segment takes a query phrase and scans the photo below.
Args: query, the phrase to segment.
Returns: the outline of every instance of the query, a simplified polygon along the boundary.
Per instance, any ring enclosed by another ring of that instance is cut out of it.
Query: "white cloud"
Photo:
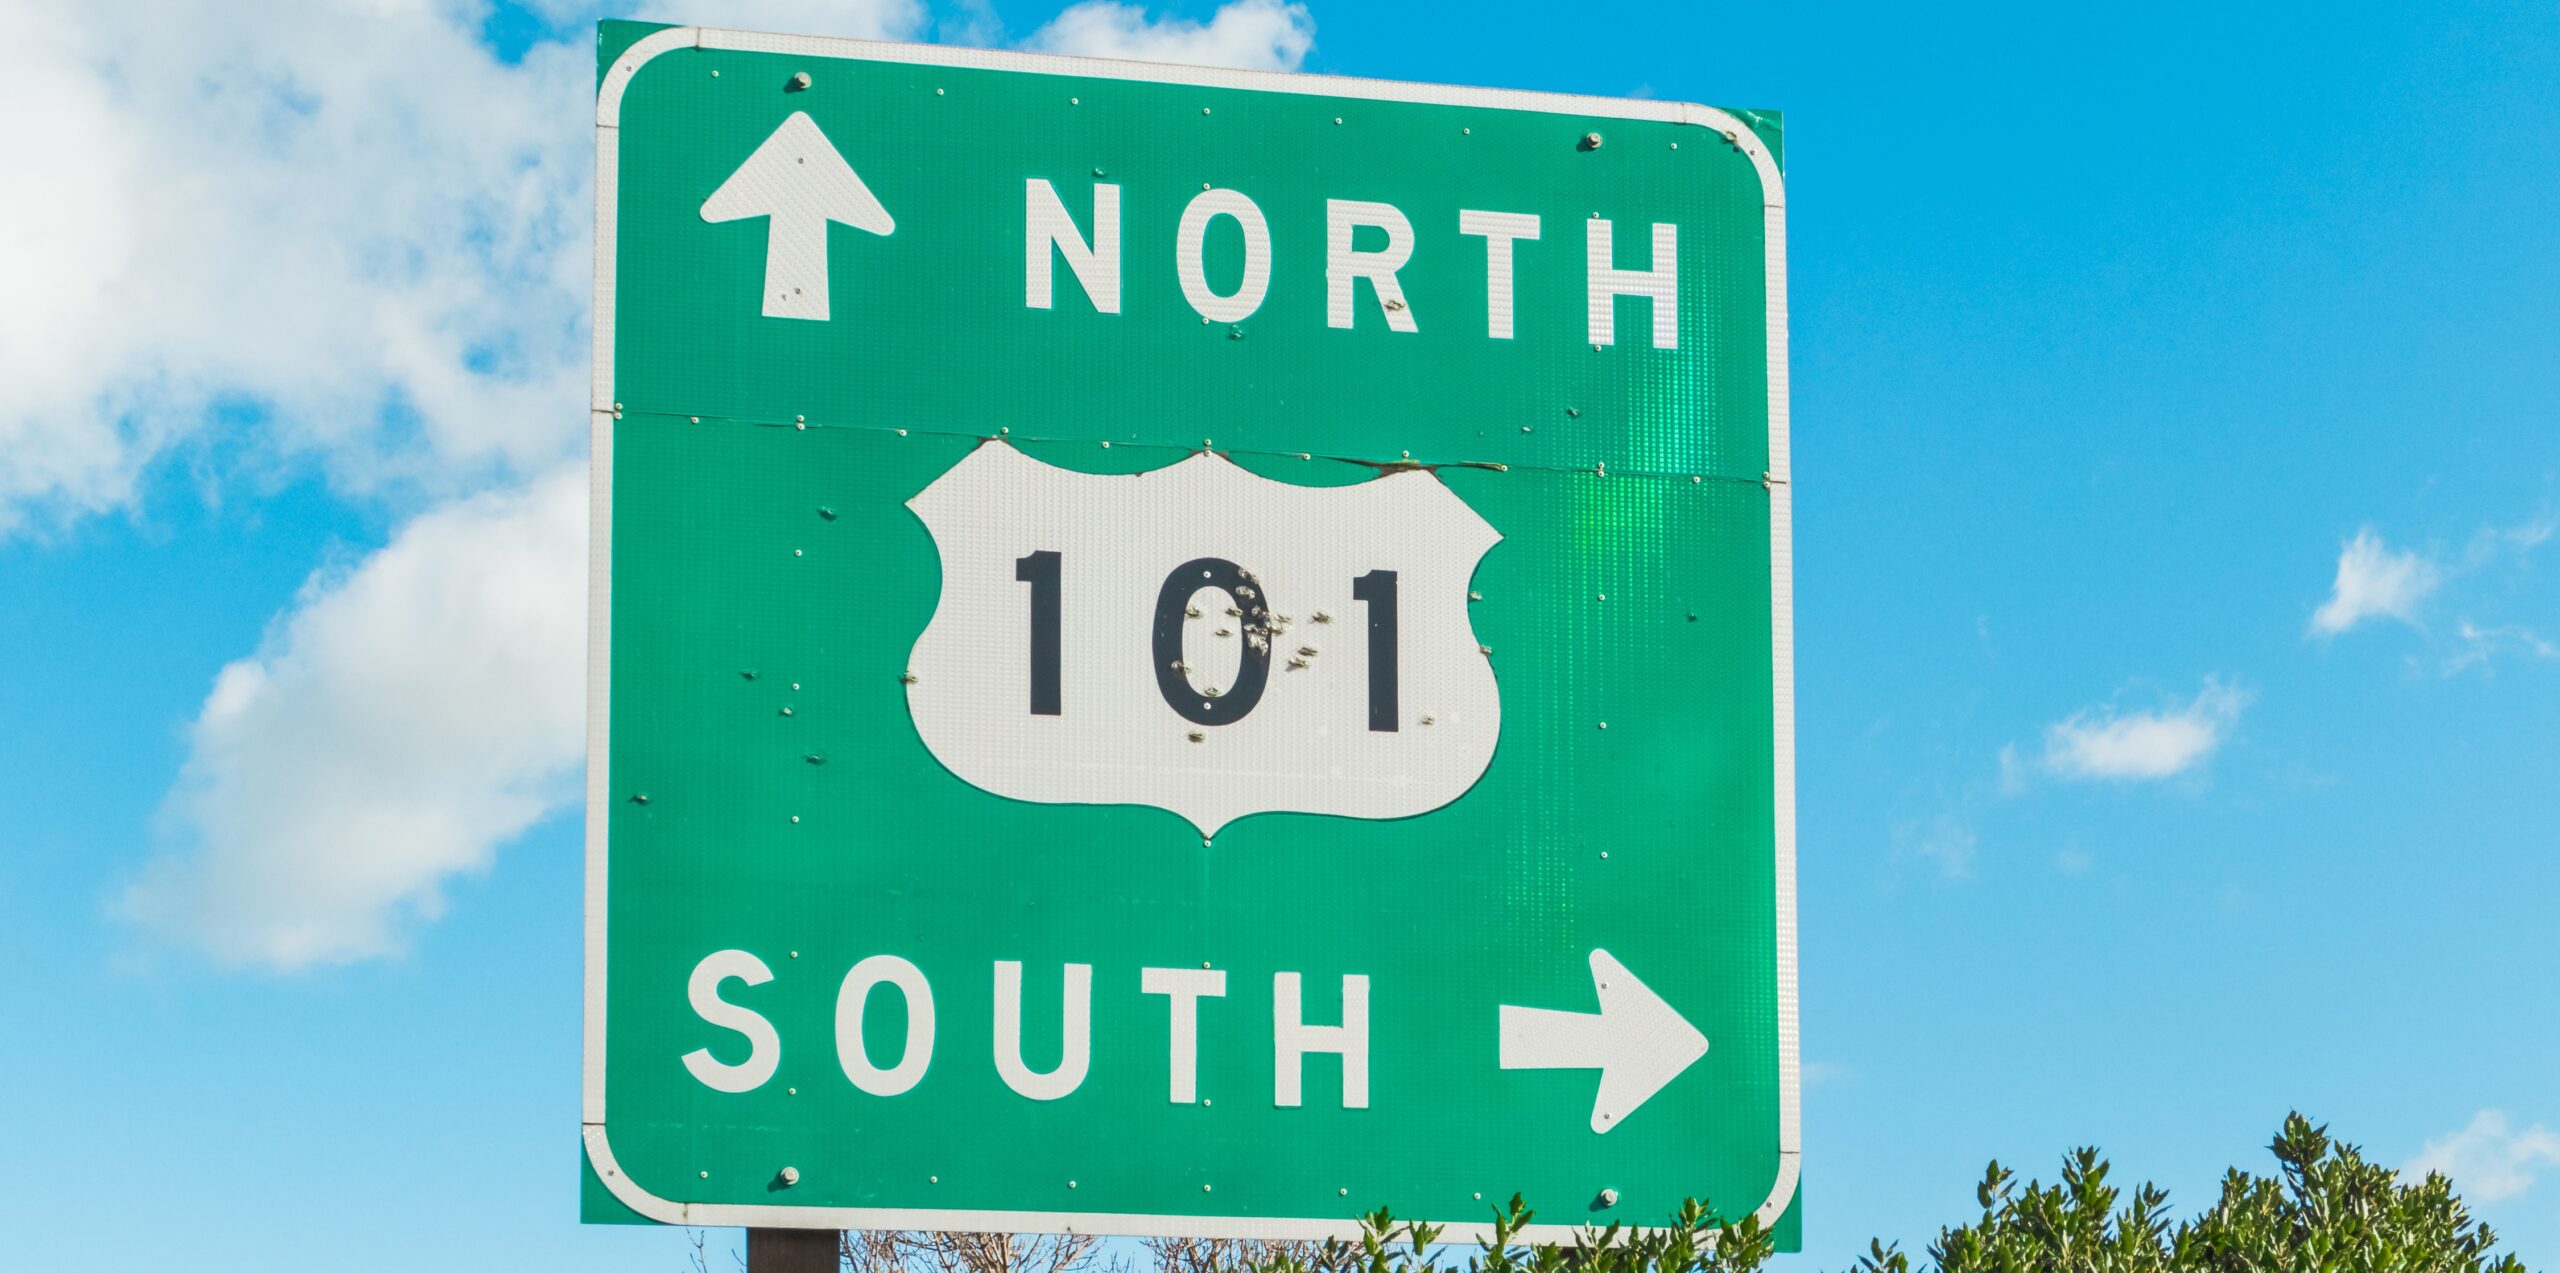
[[[593,64],[582,40],[538,44],[519,65],[504,65],[476,42],[479,6],[418,0],[303,0],[299,3],[118,5],[26,0],[0,47],[0,117],[44,122],[0,131],[0,165],[20,193],[0,206],[0,275],[11,282],[0,320],[0,530],[114,507],[129,500],[142,468],[171,447],[223,427],[264,457],[318,453],[349,490],[406,480],[449,492],[542,469],[574,453],[579,443],[589,177],[587,106]]]
[[[2541,1167],[2560,1165],[2560,1135],[2539,1124],[2520,1130],[2513,1129],[2502,1110],[2482,1110],[2466,1127],[2445,1137],[2429,1140],[2421,1151],[2400,1168],[2402,1176],[2415,1180],[2434,1172],[2447,1176],[2466,1199],[2476,1203],[2491,1203],[2521,1195],[2531,1188]]]
[[[1171,17],[1151,22],[1142,6],[1102,0],[1087,0],[1064,11],[1025,42],[1027,48],[1061,54],[1295,72],[1314,45],[1314,23],[1304,4],[1271,0],[1234,0],[1218,9],[1205,24]]]
[[[419,517],[352,572],[316,575],[258,654],[223,668],[192,729],[189,760],[165,811],[175,843],[124,894],[122,912],[163,937],[206,951],[222,963],[289,970],[397,951],[408,921],[437,917],[447,876],[486,869],[497,847],[573,796],[583,743],[586,480],[574,465],[518,490],[472,497]]]
[[[2370,617],[2388,617],[2413,624],[2416,605],[2438,586],[2442,572],[2432,559],[2412,551],[2393,552],[2370,527],[2364,528],[2342,546],[2331,596],[2313,613],[2311,631],[2324,636],[2339,634]]]
[[[2120,712],[2112,706],[2087,709],[2049,727],[2040,766],[2045,772],[2068,779],[2156,780],[2176,776],[2204,762],[2224,741],[2250,699],[2245,691],[2208,678],[2196,695],[2185,703],[2153,711]]]

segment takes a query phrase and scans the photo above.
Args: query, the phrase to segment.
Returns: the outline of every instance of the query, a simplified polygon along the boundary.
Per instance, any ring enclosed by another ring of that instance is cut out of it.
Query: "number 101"
[[[1274,632],[1271,604],[1255,576],[1225,558],[1202,557],[1184,563],[1169,573],[1160,589],[1154,612],[1152,648],[1156,683],[1167,704],[1185,719],[1200,725],[1229,725],[1244,718],[1258,704],[1268,682]],[[1062,614],[1061,553],[1043,549],[1016,559],[1015,578],[1029,586],[1029,708],[1031,715],[1062,715]],[[1366,606],[1368,619],[1368,728],[1375,733],[1398,730],[1398,600],[1396,571],[1373,570],[1352,579],[1352,597]],[[1184,623],[1191,617],[1190,598],[1205,587],[1225,592],[1239,618],[1243,640],[1235,685],[1203,695],[1192,684],[1184,664]]]

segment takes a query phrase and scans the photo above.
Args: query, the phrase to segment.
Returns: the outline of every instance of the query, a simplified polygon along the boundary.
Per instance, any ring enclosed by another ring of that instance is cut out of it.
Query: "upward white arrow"
[[[807,113],[797,111],[784,121],[700,207],[703,220],[714,223],[758,217],[769,218],[762,312],[767,316],[825,321],[830,317],[827,246],[829,222],[841,222],[882,236],[893,232],[894,220]]]
[[[1499,1011],[1500,1065],[1503,1069],[1594,1068],[1602,1070],[1590,1124],[1593,1132],[1606,1134],[1708,1051],[1708,1040],[1605,950],[1593,949],[1589,959],[1601,1009],[1596,1015],[1501,1004]]]

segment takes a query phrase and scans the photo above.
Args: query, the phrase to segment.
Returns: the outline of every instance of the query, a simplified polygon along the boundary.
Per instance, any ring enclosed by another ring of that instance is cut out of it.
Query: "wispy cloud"
[[[2048,727],[2038,770],[2066,780],[2148,781],[2170,778],[2200,766],[2222,745],[2252,697],[2246,690],[2208,677],[2193,698],[2151,710],[2123,711],[2113,704],[2086,709]],[[2014,762],[2004,755],[2004,768],[2014,772]]]
[[[2412,551],[2392,551],[2370,527],[2362,528],[2342,546],[2330,596],[2312,615],[2310,632],[2326,637],[2345,632],[2368,618],[2386,617],[2414,624],[2417,605],[2438,586],[2443,572],[2431,557]]]
[[[1978,835],[1970,819],[1950,811],[1931,818],[1902,823],[1894,829],[1896,849],[1921,857],[1933,864],[1941,876],[1952,879],[1971,878],[1978,850]]]
[[[2402,1175],[2416,1180],[2434,1172],[2448,1177],[2468,1201],[2495,1202],[2522,1195],[2530,1189],[2541,1169],[2560,1164],[2560,1135],[2540,1124],[2515,1130],[2503,1110],[2481,1110],[2467,1126],[2447,1136],[2431,1140],[2399,1170]]]
[[[1102,0],[1087,0],[1064,11],[1025,41],[1026,46],[1039,51],[1084,56],[1287,71],[1297,70],[1313,46],[1315,25],[1305,5],[1277,0],[1232,0],[1203,23],[1172,17],[1152,21],[1142,6]]]

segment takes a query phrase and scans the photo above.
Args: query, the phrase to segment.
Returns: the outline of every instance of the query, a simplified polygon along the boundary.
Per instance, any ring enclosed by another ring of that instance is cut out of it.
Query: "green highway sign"
[[[600,28],[584,1136],[589,1219],[742,1226],[1326,1237],[1379,1205],[1469,1234],[1516,1191],[1553,1224],[1658,1222],[1688,1196],[1795,1234],[1799,1163],[1783,202],[1776,116],[1683,105],[612,23]]]

